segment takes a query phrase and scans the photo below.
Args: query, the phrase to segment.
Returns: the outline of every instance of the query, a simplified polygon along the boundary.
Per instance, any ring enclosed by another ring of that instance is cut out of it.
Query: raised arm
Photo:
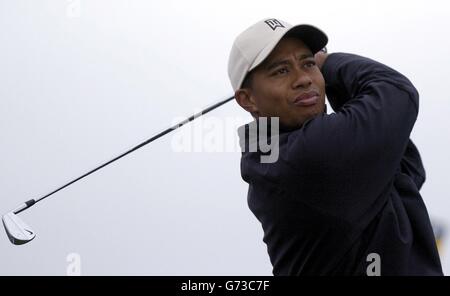
[[[293,170],[293,179],[287,180],[286,185],[295,187],[292,192],[299,192],[299,199],[323,210],[346,218],[351,221],[364,214],[377,200],[392,180],[399,167],[418,113],[418,93],[409,80],[398,72],[378,62],[356,55],[341,53],[329,54],[322,68],[326,84],[328,99],[336,113],[318,116],[308,122],[300,129],[288,135],[286,153],[280,153],[280,160]]]

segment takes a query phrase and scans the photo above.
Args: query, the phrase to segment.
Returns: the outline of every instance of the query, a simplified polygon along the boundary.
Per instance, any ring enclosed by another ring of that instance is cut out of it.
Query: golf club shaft
[[[36,203],[52,195],[61,190],[82,179],[108,165],[146,145],[180,127],[211,111],[228,102],[235,98],[233,96],[221,101],[220,101],[182,121],[181,122],[170,127],[156,135],[125,152],[105,163],[99,166],[79,177],[62,186],[48,194],[36,200],[32,199],[26,202],[16,209],[13,213],[17,214],[23,211],[32,206]]]

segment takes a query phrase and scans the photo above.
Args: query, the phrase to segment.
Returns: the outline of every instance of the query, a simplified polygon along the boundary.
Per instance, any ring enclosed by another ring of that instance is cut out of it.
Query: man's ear
[[[246,88],[241,88],[243,89],[238,89],[235,93],[235,98],[238,104],[244,109],[249,112],[253,115],[257,115],[259,113],[256,105],[252,96],[251,90]]]

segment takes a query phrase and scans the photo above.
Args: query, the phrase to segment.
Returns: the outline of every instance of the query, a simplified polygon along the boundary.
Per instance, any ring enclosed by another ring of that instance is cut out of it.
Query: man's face
[[[293,38],[284,38],[278,44],[266,60],[251,72],[251,79],[249,87],[238,90],[235,95],[238,102],[244,109],[259,117],[280,117],[280,123],[286,126],[291,127],[301,126],[305,121],[315,116],[324,112],[325,100],[325,84],[324,79],[320,70],[316,65],[313,54],[309,49],[301,40]]]

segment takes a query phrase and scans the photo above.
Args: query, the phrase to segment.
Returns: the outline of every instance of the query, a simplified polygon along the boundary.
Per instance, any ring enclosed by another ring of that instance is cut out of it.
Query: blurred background
[[[328,51],[357,53],[379,61],[403,73],[414,83],[421,96],[419,116],[411,137],[420,151],[428,176],[421,192],[434,224],[445,274],[450,274],[450,258],[447,231],[450,220],[449,182],[448,171],[450,146],[448,113],[450,106],[448,88],[450,76],[449,42],[450,10],[444,1],[249,1],[37,0],[0,1],[0,213],[6,213],[30,198],[38,198],[141,142],[172,124],[217,101],[233,95],[227,74],[228,55],[235,37],[248,26],[266,17],[280,18],[291,23],[310,23],[324,30],[329,37]],[[24,246],[12,246],[4,233],[0,234],[0,275],[67,275],[76,257],[81,275],[271,275],[271,267],[260,224],[247,207],[247,186],[240,176],[240,152],[237,145],[236,127],[250,120],[249,116],[233,101],[198,120],[103,169],[58,193],[20,215],[37,233],[35,240]]]

